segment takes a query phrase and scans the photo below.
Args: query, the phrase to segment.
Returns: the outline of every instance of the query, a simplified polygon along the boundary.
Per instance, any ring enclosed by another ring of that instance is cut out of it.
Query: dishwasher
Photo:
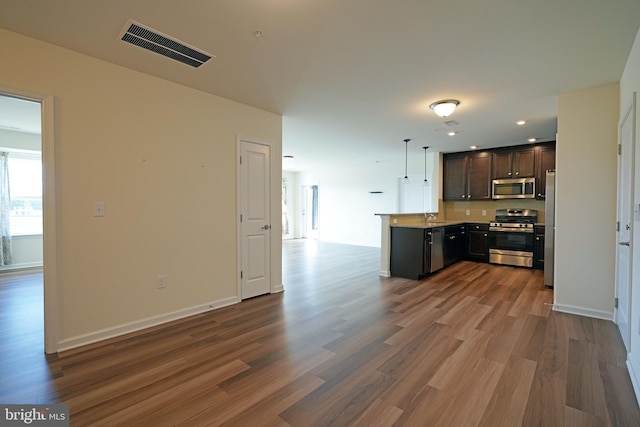
[[[430,241],[431,248],[430,273],[435,272],[443,268],[444,264],[443,244],[444,242],[444,227],[439,227],[431,229],[431,243]]]

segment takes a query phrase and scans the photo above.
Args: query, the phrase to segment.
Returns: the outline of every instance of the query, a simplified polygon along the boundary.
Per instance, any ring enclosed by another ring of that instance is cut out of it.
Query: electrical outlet
[[[397,224],[397,220],[395,217],[393,220],[394,225],[395,224]]]
[[[468,208],[466,211],[466,216],[470,216],[470,211]]]
[[[482,216],[486,216],[487,212],[486,210],[482,210]]]
[[[165,275],[158,275],[157,278],[157,289],[162,289],[166,288],[167,284],[167,276]]]

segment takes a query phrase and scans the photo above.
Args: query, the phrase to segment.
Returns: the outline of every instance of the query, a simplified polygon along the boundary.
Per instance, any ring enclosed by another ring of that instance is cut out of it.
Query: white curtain
[[[9,183],[8,158],[9,154],[6,152],[0,152],[0,236],[1,240],[0,261],[0,266],[8,265],[12,263],[12,252],[10,224],[11,205]]]

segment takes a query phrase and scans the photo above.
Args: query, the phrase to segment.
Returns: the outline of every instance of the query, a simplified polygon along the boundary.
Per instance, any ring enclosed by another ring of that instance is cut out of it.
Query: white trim
[[[636,399],[636,402],[640,404],[640,379],[638,370],[635,369],[629,353],[627,358],[626,363]]]
[[[381,242],[380,269],[379,276],[384,277],[391,277],[390,266],[390,246],[391,242],[390,235],[390,226],[391,214],[375,214],[380,216],[381,222]]]
[[[279,284],[279,285],[272,286],[271,294],[272,293],[277,293],[284,292],[284,288],[283,284]]]
[[[241,290],[242,280],[241,276],[242,266],[242,225],[240,219],[242,202],[241,199],[241,179],[240,181],[241,173],[240,163],[241,155],[241,141],[244,139],[237,135],[236,140],[236,161],[235,165],[236,169],[236,232],[237,236],[236,239],[237,253],[236,257],[237,261],[236,270],[237,285],[236,294],[238,299],[241,299]]]
[[[59,296],[57,258],[56,217],[55,149],[54,118],[54,97],[49,94],[43,94],[4,86],[0,86],[0,95],[16,97],[35,101],[41,104],[42,125],[41,140],[41,148],[43,167],[43,226],[46,231],[43,236],[44,282],[44,352],[49,354],[58,352],[57,344],[59,333],[59,313],[58,300]]]
[[[613,312],[606,311],[596,310],[580,307],[570,305],[558,304],[553,304],[553,310],[556,311],[571,314],[579,315],[594,318],[612,321],[614,321]]]
[[[134,332],[188,317],[239,303],[241,301],[236,297],[230,297],[224,299],[188,308],[143,319],[85,334],[63,340],[58,343],[58,351],[64,351]]]
[[[7,272],[23,270],[38,269],[42,269],[44,263],[40,262],[28,262],[26,263],[12,264],[0,267],[0,273]]]

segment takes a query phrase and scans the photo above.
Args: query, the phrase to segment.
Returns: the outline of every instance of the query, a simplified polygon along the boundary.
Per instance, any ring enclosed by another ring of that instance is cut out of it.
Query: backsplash
[[[540,200],[524,199],[512,199],[508,200],[491,200],[461,201],[443,201],[445,220],[476,221],[487,222],[493,220],[497,209],[513,208],[534,209],[538,210],[538,223],[544,223],[545,218],[544,213],[544,201]],[[487,215],[482,215],[484,210]],[[466,214],[469,210],[469,215]]]

